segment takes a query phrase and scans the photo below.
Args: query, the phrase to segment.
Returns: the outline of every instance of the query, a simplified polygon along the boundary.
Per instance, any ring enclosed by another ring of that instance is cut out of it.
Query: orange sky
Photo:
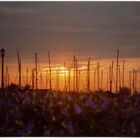
[[[115,59],[101,59],[95,60],[91,59],[91,68],[90,72],[91,86],[91,90],[94,90],[94,70],[92,69],[96,69],[97,65],[97,62],[100,62],[100,87],[101,85],[101,70],[103,70],[103,81],[102,86],[104,90],[109,90],[109,80],[108,82],[107,77],[109,70],[109,66],[110,66],[112,61],[115,61]],[[58,76],[56,76],[57,70],[59,65],[59,89],[64,90],[65,80],[65,76],[66,78],[66,84],[68,88],[68,81],[69,71],[68,73],[69,64],[72,62],[66,62],[66,68],[64,68],[64,63],[60,62],[60,64],[57,63],[53,63],[52,66],[52,85],[53,89],[57,89],[55,88],[58,87]],[[140,70],[140,58],[121,58],[119,64],[121,65],[120,69],[121,75],[120,77],[122,78],[122,60],[125,60],[125,86],[129,86],[128,80],[128,76],[129,70],[135,69],[136,70]],[[87,71],[86,73],[87,65],[87,61],[78,61],[78,68],[80,71],[80,78],[79,89],[82,90],[86,90],[86,83]],[[40,63],[39,61],[38,68],[39,69],[38,78],[39,78],[38,85],[39,88],[46,88],[46,73],[46,69],[48,69],[48,63]],[[32,63],[27,63],[25,64],[23,60],[22,69],[22,85],[25,85],[26,81],[26,70],[28,66],[28,82],[31,86],[31,71],[34,67],[34,64]],[[7,64],[9,63],[5,64],[8,65],[10,76],[10,82],[14,82],[18,83],[18,65],[13,63],[14,64]],[[140,75],[138,72],[137,79],[137,89],[140,90]],[[114,63],[114,72],[113,89],[115,89],[115,79],[116,71],[115,73],[116,63]],[[73,88],[73,70],[71,70],[71,91]],[[49,77],[47,79],[47,85],[49,89]],[[41,79],[40,75],[42,72],[42,82],[43,84],[41,86]],[[95,87],[97,90],[97,72],[96,75],[96,87]],[[47,75],[48,77],[49,75],[49,74]],[[53,57],[52,60],[53,62]]]

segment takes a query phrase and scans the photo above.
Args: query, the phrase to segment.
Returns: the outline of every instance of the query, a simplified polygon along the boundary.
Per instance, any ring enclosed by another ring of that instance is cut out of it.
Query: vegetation
[[[120,89],[120,93],[116,94],[111,93],[107,92],[85,93],[59,93],[55,92],[51,93],[47,91],[36,90],[31,90],[29,86],[21,90],[17,85],[11,85],[5,89],[0,91],[0,136],[117,136],[121,137],[126,136],[140,136],[140,94],[135,94],[131,97],[129,89],[125,88]]]

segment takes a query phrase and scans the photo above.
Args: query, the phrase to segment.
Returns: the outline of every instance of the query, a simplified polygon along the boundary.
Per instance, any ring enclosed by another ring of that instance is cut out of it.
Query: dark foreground
[[[82,93],[78,94],[74,93],[53,93],[37,91],[37,92],[26,89],[22,90],[18,89],[16,86],[12,86],[3,91],[0,91],[0,136],[63,136],[99,136],[97,137],[106,136],[115,136],[119,137],[128,136],[128,137],[135,136],[140,136],[140,94],[136,94],[132,96],[130,96],[129,90],[125,89],[118,94],[104,93],[92,93],[88,94]]]

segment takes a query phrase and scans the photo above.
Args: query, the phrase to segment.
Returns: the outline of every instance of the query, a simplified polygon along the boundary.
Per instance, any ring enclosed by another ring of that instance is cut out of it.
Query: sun
[[[67,68],[66,68],[62,66],[60,67],[59,68],[59,74],[63,74],[62,75],[66,74],[67,76],[68,72]]]

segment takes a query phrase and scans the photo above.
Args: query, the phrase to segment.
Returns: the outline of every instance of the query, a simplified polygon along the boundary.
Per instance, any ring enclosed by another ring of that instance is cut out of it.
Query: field
[[[32,90],[28,87],[23,89],[19,89],[17,85],[11,85],[5,89],[0,91],[0,136],[99,136],[97,137],[106,136],[116,136],[120,137],[129,136],[140,136],[140,94],[136,93],[132,96],[130,96],[130,91],[126,88],[122,88],[118,94],[115,94],[107,92],[81,93],[67,93],[59,92],[61,93],[54,92],[50,92],[46,90]]]

